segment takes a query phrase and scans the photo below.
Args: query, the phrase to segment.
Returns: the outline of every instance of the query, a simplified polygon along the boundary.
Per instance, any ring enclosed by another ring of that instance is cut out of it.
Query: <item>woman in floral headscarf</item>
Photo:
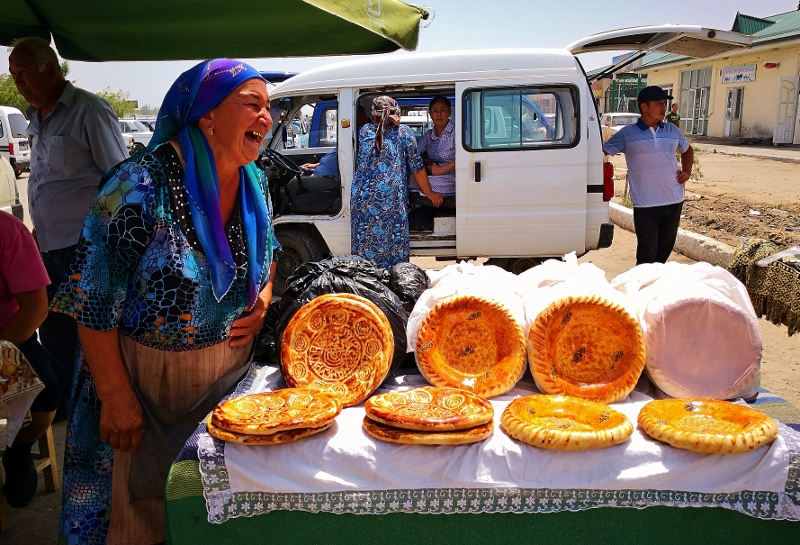
[[[266,83],[254,68],[235,60],[221,59],[203,62],[181,75],[169,90],[160,111],[152,145],[114,168],[102,179],[98,197],[87,216],[70,277],[54,300],[55,309],[77,318],[82,359],[74,381],[64,471],[64,503],[60,523],[60,543],[90,543],[106,543],[147,544],[164,542],[163,493],[168,467],[198,423],[248,368],[253,338],[259,330],[272,295],[273,257],[279,247],[272,228],[272,212],[263,174],[253,163],[271,124]]]
[[[356,171],[351,189],[351,253],[371,260],[388,269],[397,263],[409,261],[410,253],[408,225],[408,197],[407,180],[411,174],[425,195],[438,207],[443,202],[443,196],[431,189],[413,132],[409,127],[400,124],[400,110],[395,100],[387,96],[380,96],[373,99],[372,110],[373,123],[366,124],[360,131],[359,138],[360,144]]]

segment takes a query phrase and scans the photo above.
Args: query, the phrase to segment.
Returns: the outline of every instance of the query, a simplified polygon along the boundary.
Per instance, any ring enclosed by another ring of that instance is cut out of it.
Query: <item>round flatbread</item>
[[[424,432],[391,427],[365,417],[363,423],[363,428],[367,434],[376,439],[387,442],[410,445],[456,445],[472,443],[482,441],[493,434],[493,421],[470,429],[446,432]]]
[[[537,316],[530,329],[528,340],[530,369],[537,384],[546,393],[578,397],[602,403],[611,403],[627,396],[635,386],[644,368],[645,362],[645,348],[640,326],[636,319],[620,305],[598,296],[570,296],[555,301]]]
[[[333,420],[319,427],[313,428],[298,428],[274,433],[266,435],[255,435],[236,433],[221,429],[214,425],[210,418],[207,422],[208,432],[211,436],[223,441],[251,445],[274,445],[292,442],[324,431],[331,427]]]
[[[514,399],[501,414],[501,427],[513,438],[536,447],[557,450],[583,450],[603,448],[618,444],[627,440],[633,433],[633,425],[625,415],[603,404],[572,397],[544,395],[531,395]]]
[[[347,407],[359,404],[373,392],[385,378],[388,373],[393,355],[394,343],[391,327],[385,315],[374,303],[362,297],[350,294],[324,294],[302,306],[288,323],[281,340],[281,365],[284,378],[290,386],[315,388],[335,396]]]
[[[490,300],[468,295],[461,295],[441,301],[426,316],[419,330],[417,341],[416,358],[420,371],[430,383],[436,386],[457,388],[469,391],[486,398],[502,394],[510,390],[521,377],[525,367],[525,340],[523,331],[507,309],[498,303]]]
[[[651,401],[641,409],[637,422],[649,436],[678,448],[707,453],[735,453],[748,452],[773,441],[778,436],[778,429],[774,420],[759,411],[743,406],[724,401],[694,398],[696,399],[668,399]]]
[[[342,411],[342,405],[338,398],[311,388],[286,388],[270,392],[251,394],[227,400],[216,406],[212,412],[211,421],[216,428],[234,433],[254,435],[266,435],[301,428],[316,428],[330,423]]]
[[[365,406],[366,415],[373,420],[391,427],[422,431],[452,431],[473,428],[491,421],[494,414],[493,406],[485,399],[464,390],[444,387],[422,387],[404,391],[381,394],[373,396],[366,401]]]

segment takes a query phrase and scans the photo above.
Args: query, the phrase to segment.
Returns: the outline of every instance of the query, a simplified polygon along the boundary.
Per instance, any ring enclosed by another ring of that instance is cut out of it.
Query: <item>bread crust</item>
[[[365,417],[363,423],[363,429],[367,434],[376,439],[387,442],[409,445],[456,445],[473,443],[481,441],[491,436],[493,432],[493,421],[470,429],[453,431],[429,432],[417,431],[391,427]]]
[[[267,435],[302,428],[316,428],[330,423],[342,410],[342,404],[338,398],[310,388],[286,388],[269,392],[251,394],[227,400],[217,405],[212,412],[211,421],[214,427],[231,433],[253,435]]]
[[[530,395],[515,399],[505,409],[501,416],[501,427],[512,437],[527,444],[540,448],[556,450],[584,450],[604,448],[626,441],[633,434],[633,425],[625,415],[604,404],[566,396]]]
[[[470,295],[460,295],[440,302],[427,314],[419,330],[416,351],[416,359],[421,372],[432,385],[463,389],[485,398],[501,395],[514,387],[524,371],[525,365],[525,340],[523,330],[505,307],[494,301]]]
[[[456,388],[427,386],[410,390],[374,395],[365,402],[365,414],[372,420],[394,428],[422,431],[452,431],[473,428],[491,421],[494,414],[494,409],[490,402],[470,392]]]
[[[554,302],[538,315],[531,327],[528,336],[528,355],[531,371],[537,384],[545,393],[577,397],[602,403],[611,403],[626,397],[634,388],[645,366],[646,355],[641,328],[637,320],[621,306],[599,296],[568,296]]]
[[[720,400],[691,398],[687,399],[668,399],[651,401],[642,408],[638,417],[639,426],[652,438],[669,444],[675,447],[698,452],[719,454],[748,452],[772,442],[778,435],[777,425],[773,419],[755,409]]]
[[[394,339],[389,321],[380,309],[368,299],[352,294],[324,294],[304,305],[289,321],[281,339],[281,365],[284,378],[289,386],[314,388],[328,393],[340,399],[344,407],[357,405],[369,396],[385,378],[389,370],[394,351]]]
[[[261,445],[265,446],[282,444],[292,442],[324,431],[331,427],[334,421],[332,421],[315,428],[299,428],[277,432],[265,435],[256,435],[236,433],[221,429],[215,426],[210,419],[207,422],[207,428],[208,432],[211,436],[223,441],[249,445]]]

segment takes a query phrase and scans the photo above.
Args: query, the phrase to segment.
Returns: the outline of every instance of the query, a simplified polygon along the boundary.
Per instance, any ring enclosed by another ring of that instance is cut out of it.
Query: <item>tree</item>
[[[17,108],[24,113],[28,105],[24,98],[21,96],[16,87],[11,76],[7,74],[0,74],[0,105],[11,106]]]
[[[135,109],[134,105],[131,101],[130,96],[130,92],[119,90],[115,92],[111,91],[110,86],[97,93],[97,95],[106,100],[115,112],[119,118],[123,118],[132,115]]]

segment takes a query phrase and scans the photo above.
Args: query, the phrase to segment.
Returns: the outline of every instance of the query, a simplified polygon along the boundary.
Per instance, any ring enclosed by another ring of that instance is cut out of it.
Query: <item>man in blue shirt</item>
[[[52,298],[60,285],[71,272],[70,268],[88,209],[95,199],[100,179],[106,171],[129,156],[121,134],[116,114],[108,104],[98,96],[76,87],[64,77],[56,53],[44,39],[29,37],[15,41],[9,59],[9,71],[19,92],[30,105],[27,110],[29,122],[27,133],[31,143],[31,170],[28,181],[29,212],[32,220],[35,238],[51,283],[47,288],[48,300]],[[38,330],[41,342],[53,356],[64,381],[61,386],[65,394],[60,409],[65,411],[76,353],[77,333],[75,320],[65,315],[50,313]]]
[[[625,154],[630,185],[630,194],[634,207],[634,225],[637,238],[636,264],[658,262],[665,263],[674,247],[684,199],[684,185],[691,175],[693,163],[693,149],[679,129],[674,125],[663,121],[666,110],[666,101],[674,98],[657,86],[648,86],[640,91],[637,100],[641,114],[640,120],[636,124],[623,127],[604,144],[603,150],[606,155]],[[681,165],[679,169],[676,157],[678,149],[681,155]]]

